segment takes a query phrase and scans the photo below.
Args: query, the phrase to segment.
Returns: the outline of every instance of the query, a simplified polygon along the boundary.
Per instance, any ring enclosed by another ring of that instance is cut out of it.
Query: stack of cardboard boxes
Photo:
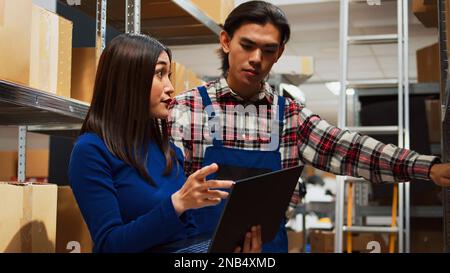
[[[438,27],[437,8],[437,1],[433,0],[413,0],[412,3],[412,10],[415,16],[421,21],[424,26],[429,27]]]
[[[416,51],[417,73],[417,82],[422,83],[436,83],[440,82],[441,75],[440,56],[440,50],[438,42],[422,48]],[[425,99],[425,104],[427,119],[429,140],[431,144],[440,144],[441,140],[441,123],[440,110],[441,108],[439,99]],[[437,1],[427,0],[414,0],[413,2],[412,9],[414,14],[422,23],[425,27],[432,28],[438,28],[438,18]],[[450,31],[450,0],[445,0],[446,12],[447,46],[447,50],[450,49],[449,39]]]
[[[235,5],[235,1],[233,0],[220,0],[216,1],[206,0],[192,0],[191,2],[207,15],[215,22],[220,25],[223,25],[227,16],[231,12]]]
[[[95,48],[72,48],[72,22],[34,4],[29,0],[0,0],[0,79],[54,94],[62,97],[71,98],[90,103],[94,86],[97,62]],[[0,252],[92,252],[92,241],[70,187],[61,187],[46,183],[33,183],[21,184],[14,182],[0,182]],[[49,150],[27,150],[26,175],[38,181],[45,180],[48,175],[48,166]],[[198,86],[203,83],[195,73],[178,63],[174,63],[172,69],[174,86],[176,93]],[[17,151],[0,151],[0,181],[10,181],[17,177]],[[204,5],[210,2],[204,1]]]
[[[0,0],[0,64],[0,79],[28,86],[42,91],[46,91],[64,97],[70,97],[71,69],[72,26],[72,22],[44,9],[32,4],[30,0]]]
[[[92,241],[89,232],[81,214],[70,187],[58,187],[54,184],[42,183],[22,183],[0,182],[0,217],[1,221],[0,228],[0,252],[17,253],[23,252],[42,253],[52,253],[56,252],[61,253],[83,253],[92,251]]]
[[[438,43],[433,44],[417,50],[416,56],[417,62],[417,80],[419,83],[430,82],[439,82],[440,76],[439,53],[439,47]],[[430,28],[438,28],[438,22],[437,1],[425,0],[413,0],[412,5],[412,10],[414,14],[422,23],[425,27]],[[449,1],[447,0],[447,5]]]
[[[96,68],[96,55],[95,48],[74,48],[72,52],[73,56],[72,73],[72,81],[71,90],[72,98],[89,103],[91,102],[95,80]],[[171,80],[175,91],[173,95],[174,96],[182,92],[203,84],[203,81],[191,70],[179,63],[173,61],[171,69],[172,73],[172,78]]]
[[[72,22],[34,4],[29,0],[0,0],[0,79],[67,98],[71,98],[72,40]],[[92,244],[85,224],[71,192],[70,188],[58,187],[53,184],[33,182],[24,184],[15,182],[0,182],[0,252],[72,252],[75,245],[75,251],[88,252],[92,249]],[[27,150],[26,172],[27,176],[39,180],[48,177],[48,150]],[[0,181],[8,181],[17,176],[17,151],[1,151],[0,156]]]

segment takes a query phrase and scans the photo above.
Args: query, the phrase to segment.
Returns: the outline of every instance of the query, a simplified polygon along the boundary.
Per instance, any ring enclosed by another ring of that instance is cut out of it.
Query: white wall
[[[37,5],[50,11],[56,13],[56,0],[33,0],[32,2]]]
[[[0,151],[13,151],[18,149],[18,126],[0,126]],[[27,133],[27,149],[49,149],[49,136],[40,134],[32,133]]]

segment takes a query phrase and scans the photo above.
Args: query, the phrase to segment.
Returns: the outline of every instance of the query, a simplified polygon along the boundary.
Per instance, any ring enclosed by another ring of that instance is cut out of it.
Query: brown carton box
[[[76,201],[71,188],[68,186],[60,186],[58,189],[57,214],[56,245],[56,253],[88,253],[92,252],[92,242],[88,228],[83,218]]]
[[[18,157],[17,155],[17,151],[1,151],[0,154],[0,181],[8,181],[13,177],[17,176],[18,171],[17,166],[17,161]]]
[[[92,98],[96,72],[96,52],[95,48],[73,48],[72,53],[72,71],[71,94],[71,98],[90,103]]]
[[[52,93],[64,97],[69,97],[70,93],[70,80],[71,56],[72,22],[69,21],[51,12],[32,4],[32,1],[22,0],[0,0],[0,63],[2,63],[2,68],[0,68],[0,78],[9,81],[21,84]]]
[[[223,25],[227,16],[233,9],[235,5],[234,0],[220,0],[216,1],[206,0],[192,0],[192,3],[196,5],[199,9],[209,16],[212,20],[218,24]]]
[[[310,230],[309,236],[309,240],[311,248],[311,252],[314,253],[333,253],[334,251],[334,232],[330,231],[314,230]]]
[[[441,142],[441,106],[440,102],[437,98],[436,100],[425,100],[425,106],[427,118],[428,130],[429,137],[430,143],[437,144]]]
[[[424,26],[429,27],[433,27],[437,28],[438,26],[438,22],[437,1],[435,0],[413,0],[412,3],[412,10],[415,16],[421,21]]]
[[[184,91],[188,90],[187,74],[186,70],[187,70],[185,66],[179,63],[175,62],[173,62],[171,66],[172,73],[172,77],[171,81],[175,91],[173,95],[174,97]]]
[[[31,34],[32,12],[32,3],[28,0],[0,0],[0,64],[0,79],[14,82],[25,85],[29,85],[30,75]]]
[[[203,81],[191,70],[186,67],[182,64],[177,62],[173,62],[171,67],[172,73],[172,78],[171,80],[175,91],[173,95],[174,97],[184,91],[197,87],[203,84]]]
[[[388,246],[386,240],[379,234],[354,233],[350,236],[352,236],[352,252],[367,253],[371,252],[375,250],[384,253],[388,253]],[[334,241],[335,235],[334,231],[311,230],[309,236],[309,240],[311,247],[311,253],[330,253],[334,252]],[[348,234],[344,233],[343,242],[343,251],[347,253],[347,235]],[[379,245],[379,249],[372,248],[370,242],[374,242]]]
[[[49,149],[31,149],[26,151],[26,158],[25,173],[27,177],[42,178],[48,177],[49,155]],[[18,155],[17,151],[0,151],[0,180],[8,181],[14,177],[17,177],[18,167]]]
[[[438,42],[434,44],[421,49],[417,50],[416,54],[417,62],[417,80],[419,83],[428,82],[440,82],[440,76],[439,53],[439,47]]]
[[[57,186],[52,184],[29,184],[7,183],[4,182],[0,184],[0,217],[1,221],[0,228],[0,252],[27,253],[50,253],[55,252],[56,224]]]
[[[304,233],[302,232],[297,232],[290,230],[288,232],[287,230],[288,240],[288,252],[291,253],[299,253],[303,252],[304,244]]]

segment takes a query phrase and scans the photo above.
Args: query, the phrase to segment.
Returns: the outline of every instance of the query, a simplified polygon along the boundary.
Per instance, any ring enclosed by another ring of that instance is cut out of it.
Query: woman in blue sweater
[[[229,194],[217,188],[230,188],[234,182],[215,180],[205,181],[205,177],[218,170],[218,166],[213,164],[202,169],[186,178],[183,169],[183,157],[181,151],[168,141],[166,121],[173,88],[169,78],[170,74],[171,54],[169,49],[156,40],[144,35],[130,34],[122,34],[115,38],[104,50],[99,61],[91,106],[81,129],[81,133],[73,149],[69,166],[69,179],[78,204],[90,231],[94,244],[94,252],[140,252],[150,250],[156,246],[187,238],[199,233],[189,210],[217,204]],[[257,252],[261,251],[261,230],[253,227],[246,237],[242,247],[237,247],[236,251]]]

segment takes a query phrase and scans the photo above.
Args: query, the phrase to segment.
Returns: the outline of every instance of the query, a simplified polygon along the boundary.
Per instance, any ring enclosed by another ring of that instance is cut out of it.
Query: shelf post
[[[27,126],[19,126],[18,139],[18,182],[20,183],[24,183],[25,181],[26,176],[25,172],[26,168],[26,144],[27,130]]]
[[[141,0],[126,0],[125,29],[127,34],[128,33],[135,33],[139,34],[141,30],[140,28],[141,14]]]
[[[96,11],[96,63],[98,63],[100,57],[102,52],[105,47],[106,43],[106,20],[107,4],[107,0],[97,0]]]

